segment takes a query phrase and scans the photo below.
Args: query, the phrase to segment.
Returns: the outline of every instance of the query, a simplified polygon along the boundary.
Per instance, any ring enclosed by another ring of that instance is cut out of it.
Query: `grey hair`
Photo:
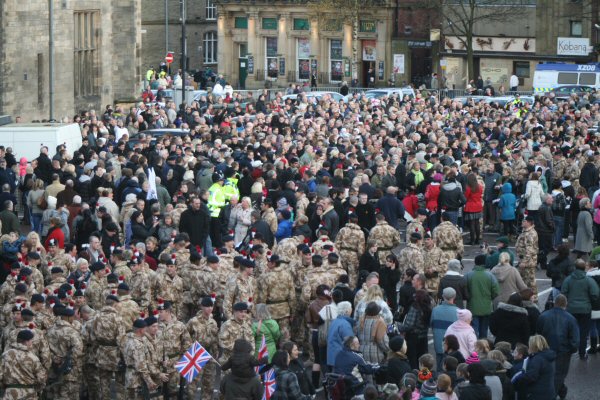
[[[352,310],[352,305],[350,302],[346,301],[343,301],[339,303],[338,302],[337,307],[338,313],[344,315],[348,316],[351,314]]]
[[[587,206],[591,202],[589,198],[582,198],[579,202],[579,208],[581,209]]]

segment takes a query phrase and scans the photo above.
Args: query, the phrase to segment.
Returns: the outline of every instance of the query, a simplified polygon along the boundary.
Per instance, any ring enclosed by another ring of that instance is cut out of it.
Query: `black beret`
[[[158,323],[158,319],[156,317],[152,316],[145,318],[144,321],[146,323],[147,327],[151,326],[157,323]]]
[[[200,303],[201,306],[204,307],[213,307],[214,305],[214,304],[211,297],[203,297]]]
[[[63,273],[63,269],[59,267],[53,267],[51,270],[51,274],[61,274]]]
[[[22,293],[22,294],[27,293],[28,289],[27,285],[26,285],[23,283],[18,283],[15,287],[15,292]]]
[[[29,316],[33,317],[34,315],[34,314],[30,309],[26,308],[21,310],[21,315],[24,316]]]
[[[125,283],[120,283],[118,286],[118,290],[129,291],[130,291],[130,287]]]
[[[36,252],[29,252],[27,255],[27,257],[28,259],[37,260],[41,259],[40,255]]]
[[[97,261],[90,266],[90,270],[93,272],[95,272],[100,271],[105,269],[105,265],[101,262]]]
[[[17,340],[24,341],[28,341],[33,339],[34,338],[34,334],[31,330],[27,329],[22,329],[17,335]]]
[[[44,303],[44,297],[40,294],[33,294],[30,301],[31,304]]]
[[[111,294],[106,297],[106,300],[111,300],[117,302],[119,302],[120,301],[118,297],[116,296]]]
[[[247,311],[248,309],[248,304],[244,302],[240,302],[233,305],[233,311]]]
[[[207,259],[207,263],[217,263],[219,262],[219,258],[217,256],[213,255],[212,256],[208,256]]]
[[[139,329],[148,327],[147,326],[147,324],[145,320],[143,319],[138,319],[134,321],[133,326],[133,327]]]

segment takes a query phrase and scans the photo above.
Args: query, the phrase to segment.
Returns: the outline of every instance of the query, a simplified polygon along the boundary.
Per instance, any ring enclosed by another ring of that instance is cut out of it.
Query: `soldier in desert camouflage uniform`
[[[214,303],[210,297],[203,297],[200,303],[200,312],[194,317],[188,321],[187,328],[192,341],[196,341],[202,345],[213,357],[218,357],[218,336],[219,330],[216,322],[212,316]],[[201,371],[201,376],[193,381],[188,387],[188,398],[195,398],[193,394],[201,387],[202,400],[212,400],[213,396],[214,384],[216,376],[216,364],[214,360],[210,360]]]
[[[64,276],[64,272],[62,268],[58,267],[53,267],[50,272],[50,282],[44,289],[44,293],[54,293],[55,289],[59,288],[66,283],[66,279]]]
[[[176,254],[172,254],[165,262],[166,268],[154,276],[152,282],[152,291],[154,298],[153,304],[155,305],[158,298],[160,298],[171,303],[172,308],[175,315],[179,315],[181,304],[182,304],[183,284],[182,278],[178,274],[178,259]]]
[[[157,306],[159,313],[159,330],[157,336],[157,351],[165,366],[165,373],[169,375],[169,389],[171,397],[175,397],[177,393],[180,380],[180,375],[174,366],[180,360],[182,355],[188,350],[192,342],[188,331],[185,324],[177,320],[173,312],[172,306],[169,301],[163,301],[159,298]]]
[[[328,231],[324,228],[318,229],[319,235],[316,241],[312,244],[312,248],[313,254],[321,254],[323,257],[327,257],[323,253],[324,248],[325,249],[330,252],[336,252],[337,249],[334,243],[330,240]]]
[[[287,341],[290,337],[290,321],[291,311],[295,309],[296,300],[294,283],[292,274],[288,266],[284,266],[280,264],[279,256],[273,254],[269,259],[268,266],[268,270],[258,282],[257,294],[256,298],[258,303],[265,303],[271,316],[278,323],[283,340]]]
[[[73,324],[74,320],[74,310],[66,307],[60,307],[54,310],[58,317],[53,326],[47,331],[46,335],[51,354],[54,371],[49,378],[57,380],[63,379],[61,383],[52,388],[53,398],[59,400],[63,400],[77,399],[79,395],[81,380],[83,361],[83,342],[80,331],[77,330]],[[61,369],[65,362],[70,356],[72,369],[63,373],[62,376],[57,375],[56,371]]]
[[[305,239],[303,235],[299,235],[290,238],[286,238],[277,243],[274,247],[272,253],[278,255],[282,263],[289,264],[294,258],[296,253],[296,249],[299,244],[305,243]]]
[[[393,249],[399,245],[401,241],[399,232],[386,222],[384,214],[377,214],[376,219],[376,225],[371,230],[369,236],[369,240],[376,241],[378,248],[377,252],[379,261],[386,260],[387,255],[391,253]]]
[[[129,263],[132,273],[129,283],[132,299],[139,305],[142,310],[147,310],[149,305],[151,304],[152,293],[151,288],[151,282],[148,276],[143,269],[143,267],[140,258],[134,256]]]
[[[567,159],[567,166],[566,166],[564,175],[564,179],[569,180],[572,182],[578,179],[579,179],[580,174],[581,170],[579,166],[575,157],[571,155]]]
[[[30,399],[34,400],[38,399],[38,393],[45,387],[47,376],[47,371],[42,365],[39,359],[32,350],[32,345],[34,337],[34,333],[26,328],[17,333],[16,343],[10,345],[8,349],[3,353],[0,362],[0,379],[1,385],[4,389],[4,399]]]
[[[27,266],[31,271],[31,280],[34,285],[37,292],[40,293],[44,290],[44,279],[43,275],[41,271],[42,266],[41,263],[41,256],[36,252],[29,252],[27,255]]]
[[[162,385],[169,381],[169,375],[162,371],[166,371],[166,368],[161,357],[159,350],[158,339],[159,324],[158,317],[158,310],[154,310],[151,316],[144,318],[144,322],[146,323],[146,327],[144,336],[148,360],[148,367],[150,375],[156,382],[160,382]],[[163,393],[163,388],[161,387],[156,391]],[[145,317],[145,312],[139,315]]]
[[[49,350],[48,344],[43,331],[37,327],[33,321],[34,317],[34,313],[29,309],[24,309],[13,311],[13,323],[5,328],[2,337],[3,350],[5,351],[9,348],[17,343],[17,336],[20,331],[24,329],[30,329],[34,334],[31,350],[39,359],[45,369],[48,369],[51,365],[51,356]]]
[[[120,249],[115,249],[111,255],[111,265],[113,265],[113,273],[119,277],[123,277],[124,282],[130,282],[130,280],[132,273],[124,258],[128,252],[124,252]]]
[[[452,259],[461,259],[464,251],[464,247],[462,235],[458,229],[449,219],[447,215],[443,212],[442,217],[442,223],[435,228],[433,232],[433,238],[436,245],[438,247],[442,250],[444,258],[440,262],[445,265],[447,265],[448,261]]]
[[[423,208],[419,208],[417,211],[417,217],[407,225],[406,233],[407,235],[407,242],[409,242],[410,236],[411,233],[415,232],[419,233],[423,238],[426,231],[424,224],[426,223],[428,214],[427,210]]]
[[[523,175],[528,173],[527,164],[523,158],[519,149],[512,151],[513,160],[511,166],[513,174],[512,177],[515,181],[516,180],[520,179]]]
[[[233,305],[240,302],[251,302],[251,300],[254,296],[256,291],[256,283],[252,273],[255,266],[254,262],[244,258],[240,268],[240,272],[229,280],[226,286],[224,295],[223,306],[223,311],[227,319],[231,318]]]
[[[65,255],[65,250],[59,248],[56,239],[52,239],[48,241],[48,251],[46,255],[46,261],[49,269],[52,266],[61,267],[65,278],[72,272],[76,270],[76,265],[66,253]]]
[[[97,365],[101,391],[100,395],[102,399],[111,397],[109,383],[114,377],[116,384],[116,390],[121,398],[124,394],[121,380],[116,377],[119,368],[120,356],[119,347],[126,332],[125,323],[118,312],[119,304],[119,300],[117,296],[109,294],[106,298],[104,307],[99,311],[95,317],[91,327],[91,335],[94,341],[96,352],[96,367]]]
[[[313,267],[306,275],[302,290],[302,300],[304,304],[308,304],[313,300],[317,298],[316,290],[319,285],[324,284],[330,287],[334,287],[337,279],[337,274],[333,274],[323,266],[323,257],[319,254],[312,256],[312,261]]]
[[[302,345],[303,348],[310,348],[305,322],[303,316],[306,311],[308,304],[303,301],[302,296],[302,288],[307,276],[312,270],[312,256],[310,248],[305,244],[300,244],[297,248],[297,256],[290,265],[290,269],[292,274],[295,287],[296,298],[295,307],[292,311],[291,332],[291,339],[295,342]]]
[[[537,287],[535,278],[535,274],[537,266],[537,257],[539,249],[538,244],[538,236],[534,224],[534,218],[531,216],[527,216],[522,223],[523,230],[517,239],[515,246],[516,253],[519,258],[519,271],[524,282],[528,287],[533,289],[535,295],[537,295]]]
[[[443,252],[435,244],[430,231],[426,231],[424,238],[423,246],[424,264],[424,275],[426,279],[426,289],[434,299],[436,299],[440,280],[447,272],[447,264],[443,264],[444,256]]]
[[[15,287],[20,281],[19,275],[21,268],[20,263],[15,261],[11,265],[11,270],[10,274],[6,278],[6,280],[2,284],[0,288],[0,306],[2,306],[8,302],[13,295]]]
[[[344,227],[340,229],[336,237],[335,246],[339,251],[342,267],[346,270],[349,277],[350,287],[353,288],[358,278],[358,270],[359,260],[365,249],[365,235],[361,228],[358,225],[358,216],[352,212],[348,218],[348,222]]]
[[[88,305],[96,310],[100,309],[104,303],[104,295],[108,285],[106,278],[106,268],[104,264],[98,261],[92,264],[90,268],[92,275],[88,283],[85,295]]]
[[[155,391],[160,383],[160,380],[152,376],[150,369],[151,359],[145,337],[145,330],[148,324],[142,319],[137,319],[134,323],[134,332],[127,334],[122,346],[122,353],[126,367],[125,378],[125,386],[128,400],[145,400],[142,394],[142,387],[145,386],[150,392]]]
[[[553,156],[552,171],[553,179],[560,180],[564,178],[567,167],[567,162],[561,150],[556,150]]]
[[[130,331],[133,326],[133,322],[139,317],[141,310],[138,304],[131,298],[129,286],[125,283],[120,283],[117,289],[117,295],[119,299],[119,305],[117,310],[122,319],[125,326],[126,331]]]
[[[96,345],[95,339],[92,334],[93,326],[93,321],[97,313],[87,305],[80,307],[79,311],[82,321],[81,335],[84,347],[84,357],[82,369],[84,380],[83,382],[84,390],[90,400],[95,400],[100,399],[100,385],[96,361],[97,346]]]
[[[248,319],[248,305],[244,302],[234,304],[233,308],[233,318],[229,319],[221,326],[218,337],[219,341],[219,346],[222,351],[221,359],[221,363],[229,359],[232,353],[234,342],[238,339],[244,339],[251,343],[252,348],[252,352],[254,352],[254,339],[250,322]]]
[[[416,272],[422,273],[424,269],[424,260],[422,248],[421,244],[422,240],[421,234],[417,232],[411,232],[409,238],[410,242],[405,248],[401,250],[399,255],[398,260],[401,271],[404,271],[408,268],[414,269]]]

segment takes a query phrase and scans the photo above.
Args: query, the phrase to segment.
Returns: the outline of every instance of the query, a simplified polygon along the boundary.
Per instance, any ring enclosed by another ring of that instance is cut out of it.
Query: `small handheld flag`
[[[264,375],[263,383],[264,383],[265,388],[262,400],[270,400],[277,387],[276,382],[276,378],[274,370],[271,367]]]
[[[268,350],[266,344],[266,340],[264,335],[262,335],[261,345],[259,349],[258,356],[258,360],[262,359],[264,357],[268,357],[269,355]],[[260,369],[260,365],[255,367],[255,372],[258,373]]]
[[[204,347],[203,348],[196,340],[176,365],[175,363],[175,367],[184,378],[186,379],[188,383],[191,383],[209,361],[213,358]]]

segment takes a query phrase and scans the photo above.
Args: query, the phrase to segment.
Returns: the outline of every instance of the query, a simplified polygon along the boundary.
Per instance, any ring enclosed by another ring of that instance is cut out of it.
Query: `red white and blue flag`
[[[179,362],[175,364],[175,367],[179,372],[187,381],[189,383],[191,383],[195,377],[199,374],[202,369],[212,358],[212,357],[205,348],[203,348],[196,340],[184,355]]]
[[[261,345],[259,349],[258,356],[258,360],[262,359],[264,357],[268,357],[269,355],[266,343],[266,340],[264,335],[262,335]],[[260,366],[255,366],[255,371],[258,375],[259,369],[260,371]]]
[[[271,368],[264,374],[263,381],[265,389],[264,392],[262,400],[270,400],[272,396],[276,389],[276,378],[274,370]]]

